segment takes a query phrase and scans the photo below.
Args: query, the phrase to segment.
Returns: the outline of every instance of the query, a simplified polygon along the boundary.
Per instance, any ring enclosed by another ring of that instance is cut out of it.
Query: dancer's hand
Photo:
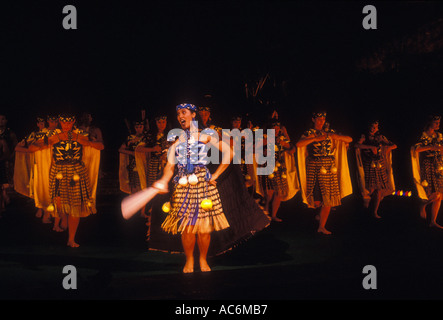
[[[216,186],[217,182],[216,179],[219,177],[217,176],[214,174],[213,174],[209,182],[209,184]]]

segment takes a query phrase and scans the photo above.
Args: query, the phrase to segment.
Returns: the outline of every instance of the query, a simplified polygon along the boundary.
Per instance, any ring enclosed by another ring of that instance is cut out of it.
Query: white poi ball
[[[198,183],[198,178],[195,174],[191,174],[188,179],[189,184],[194,185]]]
[[[272,173],[269,175],[268,176],[269,179],[273,179],[274,178],[274,174]]]
[[[183,177],[179,179],[179,184],[182,186],[186,186],[188,184],[188,180],[186,176]]]
[[[74,174],[72,178],[74,181],[79,181],[80,180],[80,176],[78,174]]]
[[[327,170],[323,167],[320,168],[320,173],[322,174],[326,174],[327,172]]]
[[[251,176],[248,174],[245,175],[245,180],[249,181],[250,179],[251,181]]]
[[[60,172],[59,171],[56,175],[56,179],[61,180],[63,178],[63,174]]]
[[[51,212],[52,212],[56,209],[55,208],[53,204],[50,204],[46,209],[46,211]]]
[[[423,180],[421,183],[422,186],[424,187],[428,187],[429,184],[428,183],[426,180]]]
[[[334,167],[331,167],[331,172],[335,174],[335,172],[336,174],[338,170],[336,166],[332,166]]]

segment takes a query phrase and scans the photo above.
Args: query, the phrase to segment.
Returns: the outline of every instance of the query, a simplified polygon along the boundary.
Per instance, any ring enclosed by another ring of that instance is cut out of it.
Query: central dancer
[[[228,237],[231,244],[235,242],[233,238],[239,239],[248,233],[253,234],[269,225],[269,220],[266,216],[256,205],[252,198],[248,198],[248,194],[243,184],[235,184],[234,188],[242,188],[235,192],[242,197],[242,201],[235,201],[237,206],[234,206],[231,199],[222,206],[223,195],[220,195],[217,186],[218,180],[224,171],[233,178],[219,179],[222,186],[229,179],[235,179],[236,175],[227,170],[233,158],[233,153],[229,144],[219,140],[216,132],[199,131],[196,120],[197,108],[194,104],[181,104],[176,107],[178,121],[183,130],[169,150],[167,163],[164,169],[163,176],[152,185],[164,194],[169,193],[168,185],[171,178],[173,187],[171,201],[163,205],[164,211],[169,212],[160,228],[171,234],[181,233],[181,241],[186,258],[186,262],[183,270],[184,274],[194,272],[194,249],[196,241],[198,245],[200,269],[204,272],[211,271],[207,261],[207,257],[213,231],[220,231],[233,228],[232,233],[222,234],[217,238]],[[221,153],[222,157],[221,162],[212,174],[208,168],[209,162],[208,151]],[[234,213],[236,217],[231,217],[233,225],[227,222]],[[243,216],[243,223],[238,223],[239,216]],[[248,204],[248,209],[244,210],[242,203]],[[239,214],[238,210],[246,212],[246,214]],[[224,206],[229,212],[225,213]]]

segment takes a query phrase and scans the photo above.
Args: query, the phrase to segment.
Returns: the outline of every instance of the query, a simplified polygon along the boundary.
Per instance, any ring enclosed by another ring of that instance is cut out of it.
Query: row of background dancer
[[[100,160],[100,152],[104,147],[100,129],[91,126],[92,117],[88,116],[88,122],[84,123],[87,132],[75,127],[76,117],[71,114],[63,114],[57,117],[48,116],[48,127],[45,131],[42,119],[38,119],[39,129],[27,136],[16,148],[16,168],[14,173],[15,187],[16,191],[34,200],[39,214],[40,208],[43,213],[43,222],[49,222],[48,213],[54,220],[53,230],[59,232],[68,230],[68,238],[67,245],[74,248],[79,246],[75,238],[81,218],[86,217],[96,212],[96,193]]]

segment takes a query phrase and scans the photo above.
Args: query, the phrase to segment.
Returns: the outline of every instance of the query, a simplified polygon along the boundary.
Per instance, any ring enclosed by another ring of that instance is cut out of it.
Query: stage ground
[[[443,283],[442,266],[443,230],[431,228],[419,217],[416,199],[390,196],[386,198],[380,208],[381,220],[375,220],[362,208],[357,196],[349,196],[341,206],[331,213],[327,226],[333,233],[329,236],[317,234],[314,213],[301,205],[298,196],[283,204],[279,215],[284,222],[274,223],[244,244],[225,254],[210,259],[212,273],[181,274],[184,255],[149,251],[145,238],[146,227],[143,219],[137,216],[128,221],[123,220],[120,213],[120,202],[124,195],[118,192],[105,192],[98,196],[98,213],[81,221],[77,239],[82,247],[73,249],[66,246],[67,234],[53,232],[51,224],[43,224],[36,218],[32,200],[12,193],[12,201],[0,221],[0,298],[16,300],[29,299],[47,300],[51,299],[150,300],[251,300],[257,301],[284,300],[352,299],[443,299]],[[65,275],[62,268],[71,264],[77,268],[77,290],[65,290],[62,285]],[[372,264],[377,270],[377,290],[365,290],[362,285],[365,275],[362,268]]]

